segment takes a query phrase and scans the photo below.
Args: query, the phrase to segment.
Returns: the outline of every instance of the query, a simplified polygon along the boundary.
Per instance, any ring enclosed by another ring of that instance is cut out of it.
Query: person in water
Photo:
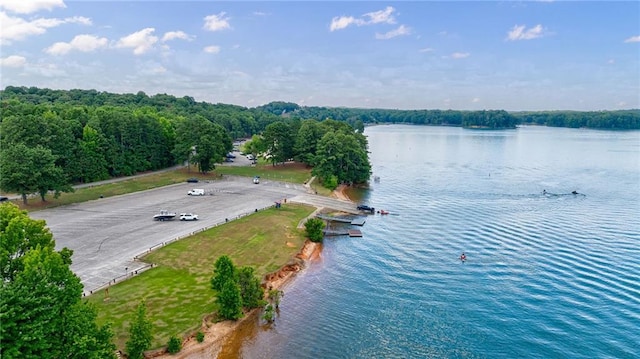
[[[574,190],[573,192],[572,190],[572,194],[574,195],[577,195],[578,193],[578,192]]]
[[[465,260],[466,262],[466,256],[464,252],[463,252],[460,257],[460,260],[464,262]]]
[[[547,192],[545,188],[542,193],[543,195],[547,194]]]

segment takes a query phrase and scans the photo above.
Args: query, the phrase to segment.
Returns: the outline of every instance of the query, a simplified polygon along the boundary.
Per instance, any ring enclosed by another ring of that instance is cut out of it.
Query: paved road
[[[354,203],[308,193],[307,188],[301,185],[263,179],[259,184],[253,184],[251,178],[226,176],[224,180],[198,183],[183,183],[145,191],[44,210],[30,213],[31,217],[45,220],[53,234],[58,248],[67,247],[74,250],[72,269],[81,279],[85,287],[85,293],[101,288],[112,280],[142,268],[145,264],[134,259],[160,243],[185,237],[196,232],[239,217],[270,206],[286,198],[288,202],[296,202],[353,213],[357,213]],[[200,221],[182,222],[177,219],[164,222],[154,221],[151,217],[163,209],[177,212],[191,212],[199,215]],[[203,188],[208,195],[195,197],[186,195],[191,188]]]

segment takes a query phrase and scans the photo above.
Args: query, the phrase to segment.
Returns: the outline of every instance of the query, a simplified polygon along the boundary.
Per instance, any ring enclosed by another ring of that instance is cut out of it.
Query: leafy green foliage
[[[214,274],[211,280],[211,285],[214,290],[219,292],[223,289],[224,284],[230,281],[236,283],[236,268],[232,261],[230,257],[226,255],[221,255],[216,261],[214,265]]]
[[[178,122],[176,129],[176,142],[174,152],[175,157],[179,160],[183,161],[185,160],[198,166],[200,172],[206,173],[215,168],[215,163],[221,163],[224,157],[233,147],[231,139],[223,128],[219,125],[211,122],[200,116],[193,116]]]
[[[67,183],[63,170],[55,164],[56,157],[51,152],[51,150],[39,145],[31,148],[23,143],[17,142],[0,151],[0,187],[6,191],[21,193],[25,205],[27,202],[27,195],[34,193],[40,193],[44,202],[44,195],[50,190],[57,192],[55,193],[72,191],[71,186]]]
[[[294,144],[295,140],[294,133],[289,125],[284,122],[280,121],[271,124],[266,127],[263,136],[266,147],[266,151],[270,157],[271,164],[283,163],[294,157]]]
[[[28,216],[26,211],[20,210],[14,203],[5,203],[0,206],[0,273],[3,282],[11,282],[16,276],[24,270],[24,257],[30,250],[38,248],[42,249],[49,248],[53,249],[55,245],[52,234],[46,226],[46,221],[32,219]]]
[[[275,317],[275,313],[273,305],[269,304],[265,307],[262,317],[262,319],[269,323],[271,323],[274,321]]]
[[[236,320],[242,316],[242,299],[240,289],[235,281],[230,280],[224,283],[221,290],[218,293],[218,301],[220,308],[218,313],[222,319]]]
[[[168,353],[173,354],[175,354],[179,352],[182,348],[182,343],[179,338],[175,337],[177,336],[171,336],[169,340],[167,345],[167,349]]]
[[[240,268],[238,271],[238,283],[241,293],[243,307],[250,309],[261,306],[263,301],[264,292],[260,284],[260,280],[256,274],[254,268],[245,266]]]
[[[143,300],[137,307],[134,319],[132,320],[129,332],[130,336],[126,344],[126,350],[130,359],[142,359],[144,351],[148,350],[150,348],[152,340],[152,323],[148,320],[146,312],[146,304]]]
[[[23,257],[23,268],[9,281],[3,281],[0,285],[0,343],[0,357],[5,358],[115,358],[115,346],[110,342],[113,335],[109,326],[98,327],[95,321],[97,313],[94,307],[81,302],[82,286],[79,278],[73,274],[69,267],[68,259],[50,247],[37,247],[27,251]]]
[[[307,236],[312,242],[322,242],[324,236],[323,231],[325,224],[323,220],[318,218],[309,218],[305,223],[305,228]]]
[[[204,333],[200,331],[199,330],[196,334],[196,339],[198,343],[202,343],[204,341],[205,337]]]
[[[281,298],[284,296],[284,292],[282,290],[276,289],[271,289],[268,294],[268,298],[270,303],[271,304],[276,308],[278,308],[280,303]]]
[[[318,148],[316,156],[316,165],[312,172],[323,180],[325,187],[329,188],[333,185],[330,181],[331,176],[336,176],[338,183],[360,183],[368,181],[371,171],[371,167],[366,149],[367,143],[363,135],[358,133],[341,131],[337,132],[327,132],[318,143]]]

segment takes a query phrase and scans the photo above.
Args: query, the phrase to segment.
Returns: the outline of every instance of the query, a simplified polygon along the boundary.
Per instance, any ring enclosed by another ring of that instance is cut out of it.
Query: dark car
[[[231,163],[235,161],[231,158],[226,158],[225,157],[224,162]]]
[[[189,183],[197,183],[200,181],[196,178],[188,178],[187,181]]]
[[[232,159],[237,157],[233,154],[231,153],[230,153],[229,152],[226,156],[226,158],[230,158]]]
[[[8,201],[9,199],[8,197],[4,196],[0,196],[0,202]]]
[[[371,213],[375,212],[375,208],[367,205],[358,205],[357,208],[358,210],[363,211],[371,212]]]

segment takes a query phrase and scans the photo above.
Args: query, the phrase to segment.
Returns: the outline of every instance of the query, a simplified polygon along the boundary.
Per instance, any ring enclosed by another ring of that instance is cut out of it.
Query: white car
[[[181,221],[193,221],[198,220],[198,216],[196,214],[188,213],[181,213],[179,218],[180,218]]]
[[[204,189],[191,189],[193,190],[189,190],[187,194],[191,196],[204,196],[205,194],[205,193]]]

